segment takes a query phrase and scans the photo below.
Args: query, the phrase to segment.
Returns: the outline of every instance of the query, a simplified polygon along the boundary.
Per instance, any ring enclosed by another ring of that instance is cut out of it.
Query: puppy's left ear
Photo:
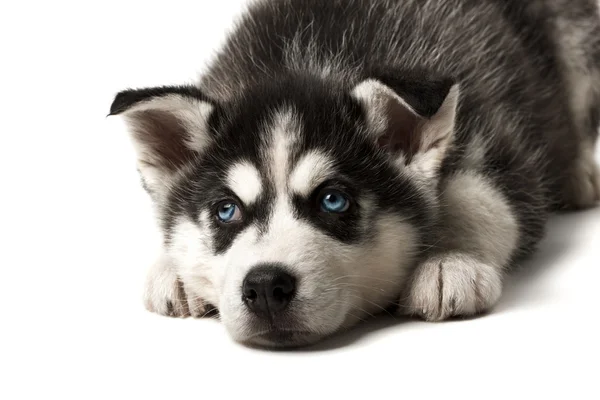
[[[146,187],[151,194],[161,194],[172,181],[176,173],[185,165],[201,156],[212,139],[208,120],[217,106],[194,86],[170,86],[135,90],[128,90],[118,93],[112,103],[109,115],[122,115],[125,119],[137,156],[138,168]]]
[[[363,80],[352,90],[351,95],[362,105],[370,132],[377,144],[403,165],[427,178],[436,176],[444,157],[453,139],[459,94],[459,86],[449,79],[428,80],[380,78]]]

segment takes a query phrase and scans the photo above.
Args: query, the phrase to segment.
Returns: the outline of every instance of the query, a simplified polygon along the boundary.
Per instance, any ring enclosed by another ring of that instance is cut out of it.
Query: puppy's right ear
[[[173,86],[134,90],[126,90],[117,94],[111,106],[109,115],[122,115],[125,119],[137,154],[138,168],[148,190],[153,193],[160,192],[171,182],[174,175],[182,166],[198,157],[211,141],[208,120],[216,106],[194,86]]]

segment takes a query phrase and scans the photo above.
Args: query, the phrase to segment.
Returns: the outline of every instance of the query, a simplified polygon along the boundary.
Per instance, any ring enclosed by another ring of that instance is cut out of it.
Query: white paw
[[[157,261],[150,269],[146,280],[144,294],[144,305],[149,311],[168,316],[177,317],[187,317],[189,316],[200,317],[206,314],[206,308],[204,302],[200,299],[193,296],[188,297],[184,286],[178,276],[172,268],[166,256],[161,256]]]
[[[496,304],[501,294],[502,288],[502,273],[498,268],[480,262],[473,257],[466,254],[454,253],[430,257],[416,269],[409,292],[405,311],[412,315],[417,315],[429,321],[439,321],[455,316],[465,316],[474,315],[486,311]]]

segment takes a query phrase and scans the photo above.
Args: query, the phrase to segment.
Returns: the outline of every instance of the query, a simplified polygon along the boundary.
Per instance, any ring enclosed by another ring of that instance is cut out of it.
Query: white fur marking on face
[[[292,172],[289,182],[291,191],[304,196],[309,196],[314,189],[321,183],[331,176],[333,169],[332,161],[324,154],[319,152],[314,151],[307,154],[300,160]]]
[[[197,223],[186,217],[180,217],[174,225],[173,232],[168,250],[171,257],[175,260],[177,265],[184,268],[189,266],[193,267],[203,260],[205,260],[213,254],[208,248],[212,243],[208,231],[200,229]],[[201,216],[201,220],[206,217],[204,211]]]
[[[289,166],[289,149],[296,136],[296,130],[294,114],[291,110],[276,113],[273,120],[274,122],[271,130],[272,134],[271,171],[277,193],[281,195],[284,193],[287,185],[287,177]]]
[[[347,315],[344,326],[350,326],[362,318],[381,312],[382,307],[398,299],[399,291],[410,273],[412,265],[418,253],[417,233],[412,225],[406,222],[402,216],[392,213],[379,216],[374,222],[374,233],[373,240],[359,245],[344,246],[342,250],[338,250],[338,257],[343,257],[347,259],[340,268],[342,274],[338,278],[338,284],[344,284],[351,288],[353,295],[349,300],[351,313]]]
[[[245,204],[251,204],[255,202],[262,192],[263,188],[261,177],[257,169],[251,164],[247,162],[243,162],[235,165],[230,169],[227,178],[227,183],[229,187],[240,199]]]

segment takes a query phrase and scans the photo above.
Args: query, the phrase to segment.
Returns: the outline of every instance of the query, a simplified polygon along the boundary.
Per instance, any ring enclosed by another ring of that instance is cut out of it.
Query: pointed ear
[[[425,81],[411,80],[403,81],[388,79],[384,82],[374,79],[367,79],[356,86],[352,91],[352,96],[361,103],[365,113],[370,132],[377,143],[394,157],[409,168],[431,177],[435,176],[453,138],[457,106],[459,98],[459,87],[451,80],[431,80]]]
[[[117,94],[111,106],[110,115],[120,115],[124,117],[136,151],[139,170],[146,187],[151,192],[160,192],[170,181],[175,173],[184,165],[199,155],[210,142],[208,120],[214,108],[214,104],[193,86],[176,86],[123,91]]]

